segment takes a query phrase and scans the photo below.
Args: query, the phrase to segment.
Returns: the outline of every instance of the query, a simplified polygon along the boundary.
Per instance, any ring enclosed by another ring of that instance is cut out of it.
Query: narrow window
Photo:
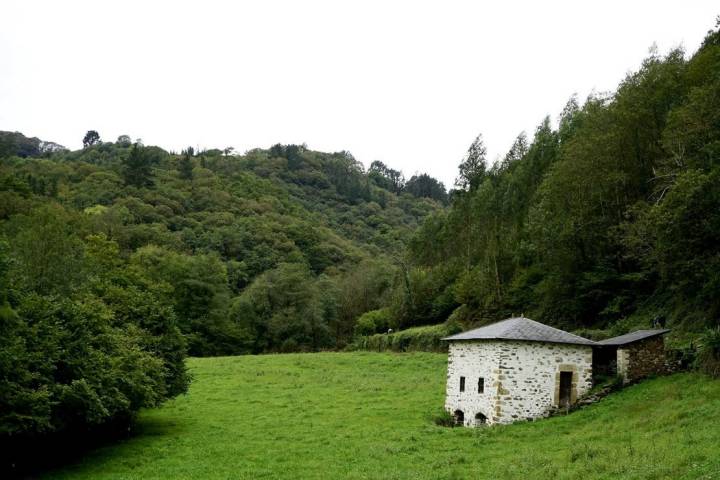
[[[478,393],[480,394],[484,393],[484,378],[482,377],[481,376],[478,380]]]
[[[466,377],[462,376],[460,378],[460,386],[459,388],[460,392],[464,392],[465,390],[465,378]]]

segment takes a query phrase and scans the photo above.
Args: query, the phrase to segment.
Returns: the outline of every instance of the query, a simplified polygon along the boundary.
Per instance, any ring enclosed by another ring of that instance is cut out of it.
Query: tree
[[[334,310],[323,297],[317,282],[312,278],[309,271],[305,266],[297,264],[280,264],[276,269],[265,272],[254,281],[236,300],[231,310],[231,315],[253,341],[252,352],[277,351],[316,350],[332,345],[328,322]]]
[[[78,217],[56,204],[43,205],[29,215],[20,215],[13,218],[7,228],[12,232],[18,232],[11,239],[16,269],[11,277],[20,288],[44,294],[58,293],[67,294],[76,284],[81,282],[85,275],[83,262],[84,246],[76,233]]]
[[[456,185],[464,190],[473,191],[478,187],[486,173],[487,167],[486,155],[487,151],[482,138],[482,134],[479,134],[472,143],[468,150],[466,155],[459,167],[459,174],[456,180]]]
[[[130,146],[132,143],[130,136],[126,135],[119,135],[116,142],[118,145],[125,146]]]
[[[94,145],[100,142],[100,136],[98,132],[94,130],[89,130],[85,135],[83,139],[83,147],[86,148]]]
[[[443,183],[430,176],[427,174],[422,174],[418,175],[415,175],[406,182],[404,190],[414,196],[419,197],[431,198],[440,202],[445,203],[447,200],[447,195]]]
[[[153,175],[150,157],[146,152],[145,148],[136,143],[131,150],[129,155],[124,162],[124,169],[123,174],[126,185],[131,185],[137,187],[149,187],[154,184]]]
[[[377,186],[398,194],[403,190],[405,183],[403,175],[400,171],[390,168],[381,161],[377,160],[372,162],[368,172],[368,176]]]
[[[185,343],[176,326],[173,312],[152,291],[134,284],[138,279],[122,265],[117,244],[101,236],[90,236],[88,240],[88,266],[94,277],[81,283],[82,290],[66,288],[63,295],[44,295],[30,290],[34,286],[26,283],[22,289],[9,290],[7,278],[12,268],[6,243],[0,239],[0,332],[0,443],[2,447],[3,471],[10,462],[14,467],[36,461],[31,454],[40,448],[56,451],[59,442],[73,444],[78,434],[91,439],[98,433],[127,432],[130,421],[139,409],[157,406],[163,401],[186,391],[190,379],[184,364]],[[39,236],[53,232],[51,228],[33,232]],[[71,275],[56,282],[77,282]],[[58,219],[57,223],[67,224],[66,219]]]
[[[180,178],[186,180],[193,180],[193,169],[194,167],[192,159],[189,152],[185,152],[181,157],[179,163],[178,169]]]
[[[527,136],[526,136],[525,132],[521,132],[516,139],[511,147],[510,151],[506,155],[502,162],[501,168],[505,169],[510,167],[514,163],[520,160],[527,154],[528,150]]]

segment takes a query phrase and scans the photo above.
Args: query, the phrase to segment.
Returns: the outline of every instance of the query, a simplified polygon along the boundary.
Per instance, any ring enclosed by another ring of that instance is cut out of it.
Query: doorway
[[[453,415],[454,417],[455,425],[461,426],[464,425],[464,412],[460,410],[456,410]]]
[[[572,398],[571,394],[572,392],[572,382],[573,372],[560,372],[559,399],[559,406],[566,408],[570,406]]]

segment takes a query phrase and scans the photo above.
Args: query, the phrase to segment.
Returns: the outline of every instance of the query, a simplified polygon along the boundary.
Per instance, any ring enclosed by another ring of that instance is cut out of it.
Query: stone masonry
[[[572,372],[570,403],[572,403],[589,391],[592,385],[592,346],[528,341],[499,340],[454,341],[449,344],[447,381],[446,410],[451,413],[463,411],[464,425],[473,426],[485,420],[489,424],[503,424],[546,416],[551,409],[559,405],[560,372]],[[484,392],[478,393],[479,378],[483,379]],[[460,392],[460,377],[464,377],[465,392]],[[475,419],[480,414],[480,420]]]
[[[617,374],[623,378],[624,382],[631,382],[648,376],[654,374],[661,374],[665,372],[666,368],[664,345],[664,341],[662,336],[656,336],[619,347],[617,351]]]

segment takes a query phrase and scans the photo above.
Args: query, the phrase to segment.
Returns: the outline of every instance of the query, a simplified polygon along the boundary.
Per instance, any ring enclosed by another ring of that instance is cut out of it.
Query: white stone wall
[[[479,412],[486,416],[489,423],[506,423],[545,416],[550,408],[558,404],[560,371],[573,371],[572,400],[578,399],[592,387],[592,350],[590,346],[516,341],[478,341],[450,341],[449,349],[446,402],[445,407],[449,412],[463,410],[466,426],[475,425],[475,415]],[[477,394],[478,377],[485,377],[485,393]],[[460,375],[466,377],[465,393],[459,392]]]
[[[462,342],[454,341],[449,343],[448,358],[448,367],[445,409],[451,413],[457,410],[464,411],[465,426],[474,426],[476,413],[481,413],[488,418],[488,423],[491,423],[495,412],[497,372],[500,360],[500,344],[496,342]],[[484,394],[477,394],[478,377],[483,377],[485,386]],[[460,376],[465,376],[465,392],[459,392]]]

